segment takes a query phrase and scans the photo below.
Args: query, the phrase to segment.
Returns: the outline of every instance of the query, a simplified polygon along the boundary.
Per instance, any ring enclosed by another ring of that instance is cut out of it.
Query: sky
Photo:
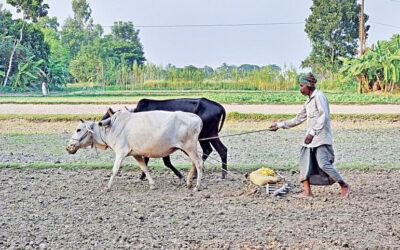
[[[92,10],[93,23],[111,27],[115,21],[131,21],[140,31],[139,36],[143,45],[147,61],[151,63],[164,66],[170,63],[179,67],[190,65],[201,67],[207,65],[215,68],[224,63],[232,65],[251,64],[264,65],[275,64],[281,67],[285,65],[300,69],[301,61],[307,57],[311,50],[311,44],[304,30],[305,20],[311,13],[312,0],[141,0],[87,0]],[[400,34],[400,0],[365,0],[365,13],[371,16],[367,24],[371,25],[367,42],[368,46],[379,40],[388,40],[395,34]],[[72,7],[72,0],[43,0],[50,5],[49,13],[50,17],[56,16],[61,25],[67,16],[73,16]],[[213,25],[216,24],[270,24],[268,25],[238,26],[227,26],[150,28],[142,26],[189,25]],[[15,13],[13,6],[5,4],[6,0],[0,0],[4,7]],[[104,27],[106,33],[110,32],[110,27]]]

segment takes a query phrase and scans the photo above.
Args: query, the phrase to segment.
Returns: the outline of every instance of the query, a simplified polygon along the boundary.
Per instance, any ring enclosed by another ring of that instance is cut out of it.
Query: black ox
[[[223,106],[213,101],[203,98],[194,99],[192,98],[182,98],[180,99],[160,100],[142,99],[139,101],[136,108],[129,111],[136,112],[140,112],[157,110],[172,111],[181,111],[193,113],[200,117],[203,123],[203,127],[198,139],[216,137],[222,128],[226,116],[226,112]],[[222,164],[222,179],[226,178],[227,170],[227,149],[223,143],[218,138],[208,140],[200,141],[199,142],[203,151],[202,160],[205,161],[213,150],[212,147],[217,151],[221,158]],[[163,158],[164,164],[169,168],[182,180],[183,176],[172,164],[170,160],[170,155]],[[103,120],[109,118],[114,112],[110,107],[102,119]],[[140,179],[144,179],[146,174],[142,172]],[[145,158],[146,166],[150,158]]]

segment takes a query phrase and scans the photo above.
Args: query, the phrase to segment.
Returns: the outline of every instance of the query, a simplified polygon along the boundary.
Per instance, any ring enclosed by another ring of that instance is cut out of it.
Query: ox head
[[[66,149],[69,153],[70,154],[75,154],[79,148],[85,148],[93,144],[93,132],[94,122],[89,122],[82,119],[80,119],[80,121],[66,148]]]

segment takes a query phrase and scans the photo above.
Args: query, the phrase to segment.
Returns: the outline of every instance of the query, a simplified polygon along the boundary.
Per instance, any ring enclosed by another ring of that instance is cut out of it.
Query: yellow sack
[[[250,180],[251,180],[253,184],[258,185],[265,186],[263,185],[277,183],[279,179],[275,176],[273,175],[275,174],[273,170],[266,168],[261,168],[257,170],[252,172],[250,175]]]

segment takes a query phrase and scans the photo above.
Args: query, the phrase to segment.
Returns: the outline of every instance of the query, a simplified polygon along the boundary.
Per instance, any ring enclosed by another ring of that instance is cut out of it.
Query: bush
[[[348,92],[357,93],[358,89],[358,84],[356,80],[351,77],[345,77],[339,74],[336,74],[334,80],[328,79],[322,81],[317,83],[317,88],[323,91],[342,92]]]

